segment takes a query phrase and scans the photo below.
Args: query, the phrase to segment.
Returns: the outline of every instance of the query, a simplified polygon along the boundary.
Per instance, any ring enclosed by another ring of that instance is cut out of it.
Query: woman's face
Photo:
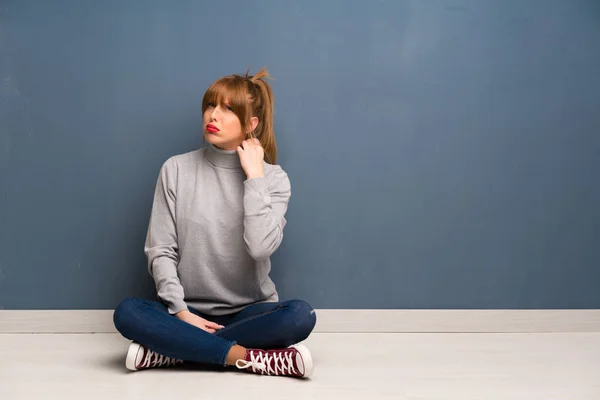
[[[231,109],[227,100],[224,105],[210,103],[204,112],[203,117],[203,133],[206,140],[210,143],[221,149],[228,150],[235,150],[243,141],[245,136],[242,132],[241,123],[237,115]]]

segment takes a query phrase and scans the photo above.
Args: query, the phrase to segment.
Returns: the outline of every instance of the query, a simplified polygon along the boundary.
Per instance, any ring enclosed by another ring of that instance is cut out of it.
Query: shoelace
[[[147,351],[143,361],[141,364],[141,368],[159,367],[163,366],[176,365],[177,363],[181,363],[184,361],[158,354],[146,348]]]
[[[251,361],[239,360],[236,361],[236,366],[240,369],[252,368],[253,372],[259,371],[268,375],[285,375],[287,370],[287,374],[292,375],[298,374],[293,367],[294,364],[292,359],[293,353],[291,352],[284,352],[280,355],[273,353],[269,356],[267,352],[260,351],[258,352],[250,351],[250,357]],[[274,368],[270,366],[273,364]],[[241,362],[243,364],[237,364]]]

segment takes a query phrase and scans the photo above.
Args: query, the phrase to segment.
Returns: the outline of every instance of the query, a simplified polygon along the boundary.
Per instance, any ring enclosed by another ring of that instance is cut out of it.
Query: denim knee
[[[310,304],[302,300],[290,300],[287,306],[294,316],[293,321],[294,326],[293,333],[293,343],[297,343],[306,339],[313,330],[316,324],[316,313]]]
[[[113,322],[115,327],[123,336],[128,337],[129,325],[131,321],[137,310],[141,300],[136,298],[130,297],[122,301],[115,309],[113,316]]]

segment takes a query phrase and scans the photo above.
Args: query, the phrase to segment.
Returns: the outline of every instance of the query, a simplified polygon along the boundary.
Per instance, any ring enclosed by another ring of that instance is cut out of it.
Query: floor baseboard
[[[351,333],[519,333],[559,332],[600,332],[600,310],[595,309],[585,310],[413,310],[317,309],[317,323],[314,332]],[[0,310],[0,333],[116,333],[112,320],[113,310]]]

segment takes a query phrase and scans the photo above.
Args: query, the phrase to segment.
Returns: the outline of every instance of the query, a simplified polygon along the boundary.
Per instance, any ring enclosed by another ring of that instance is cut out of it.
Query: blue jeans
[[[114,312],[113,319],[116,329],[126,338],[136,342],[160,354],[181,360],[209,364],[226,365],[226,358],[234,343],[247,348],[264,349],[284,348],[306,339],[312,331],[316,323],[316,314],[309,304],[300,300],[253,304],[236,313],[222,316],[214,316],[204,315],[192,307],[188,307],[189,311],[201,317],[225,327],[212,334],[185,322],[170,314],[163,303],[139,298],[127,298],[118,305]]]

